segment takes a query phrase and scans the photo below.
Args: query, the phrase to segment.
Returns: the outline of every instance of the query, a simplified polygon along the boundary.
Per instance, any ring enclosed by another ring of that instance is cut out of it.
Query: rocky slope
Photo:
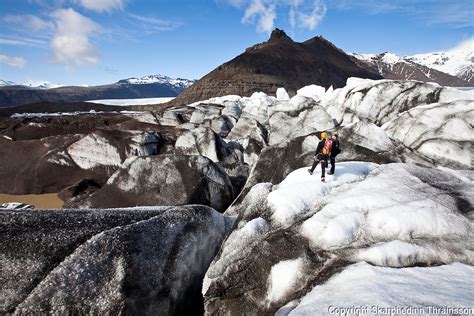
[[[352,61],[349,56],[322,37],[316,37],[301,43],[295,42],[281,30],[275,28],[268,41],[248,48],[242,54],[218,67],[196,82],[171,103],[175,105],[183,105],[213,97],[235,94],[249,97],[252,93],[262,91],[268,94],[274,94],[278,87],[285,87],[290,94],[295,94],[298,89],[309,84],[317,84],[328,88],[329,86],[342,87],[348,77],[381,78],[377,75],[361,68]]]

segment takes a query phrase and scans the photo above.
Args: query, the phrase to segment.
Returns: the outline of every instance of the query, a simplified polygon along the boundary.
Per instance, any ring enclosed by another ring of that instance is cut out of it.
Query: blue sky
[[[111,83],[123,78],[136,77],[159,73],[175,77],[198,79],[222,63],[243,52],[245,48],[267,39],[272,29],[276,27],[283,29],[296,41],[302,41],[321,34],[339,47],[348,52],[373,53],[388,51],[401,55],[409,55],[450,49],[466,41],[472,41],[474,30],[474,0],[446,0],[248,0],[176,0],[172,1],[116,0],[0,0],[0,79],[21,83],[44,81],[66,85],[93,85]]]

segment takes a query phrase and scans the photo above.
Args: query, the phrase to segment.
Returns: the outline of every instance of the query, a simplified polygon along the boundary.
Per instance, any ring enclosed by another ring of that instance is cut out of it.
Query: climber
[[[338,138],[338,134],[333,134],[332,137],[332,147],[330,153],[329,159],[331,164],[331,168],[329,172],[328,171],[328,175],[333,175],[335,172],[335,159],[337,155],[341,152],[340,147],[339,139]]]
[[[325,173],[326,165],[330,155],[333,142],[329,133],[323,132],[321,134],[321,141],[319,142],[315,153],[314,162],[311,168],[307,171],[312,175],[315,168],[321,161],[321,168],[322,172],[321,177],[321,181],[325,183]]]

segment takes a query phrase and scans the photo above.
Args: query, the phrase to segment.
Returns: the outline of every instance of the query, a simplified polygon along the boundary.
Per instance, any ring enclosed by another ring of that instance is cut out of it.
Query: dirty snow
[[[395,308],[419,307],[420,310],[411,313],[418,315],[435,315],[444,314],[440,311],[436,312],[433,308],[449,307],[454,308],[466,308],[461,311],[448,313],[445,315],[464,314],[468,315],[473,313],[472,299],[474,291],[474,284],[471,279],[474,274],[474,267],[459,263],[434,267],[393,268],[372,266],[364,262],[359,262],[348,267],[340,273],[333,276],[324,284],[315,286],[311,292],[304,296],[298,306],[286,315],[340,315],[341,308],[365,308],[369,310],[347,310],[346,315],[372,314],[387,315],[399,315],[408,313]]]
[[[234,230],[230,236],[226,239],[226,247],[222,251],[219,257],[219,264],[212,265],[207,272],[203,284],[202,291],[203,295],[206,293],[212,281],[212,279],[222,274],[227,267],[244,253],[251,251],[251,245],[258,242],[265,234],[265,233],[269,231],[270,227],[267,221],[260,217],[258,217],[246,223],[240,223],[243,224],[241,228]],[[248,246],[244,250],[241,246],[244,244]]]
[[[67,148],[67,152],[74,162],[82,169],[89,169],[103,165],[108,166],[120,166],[122,162],[118,149],[115,146],[111,145],[107,139],[97,134],[91,134],[74,143]]]

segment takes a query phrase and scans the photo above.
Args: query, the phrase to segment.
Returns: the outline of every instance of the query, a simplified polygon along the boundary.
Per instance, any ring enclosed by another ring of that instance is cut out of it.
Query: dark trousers
[[[321,160],[321,170],[322,172],[321,177],[325,177],[325,171],[326,167],[327,159],[320,159],[316,158],[314,161],[312,166],[310,170],[311,174],[313,172]]]
[[[330,160],[331,166],[330,173],[334,174],[335,170],[335,157],[332,157],[331,155]]]

